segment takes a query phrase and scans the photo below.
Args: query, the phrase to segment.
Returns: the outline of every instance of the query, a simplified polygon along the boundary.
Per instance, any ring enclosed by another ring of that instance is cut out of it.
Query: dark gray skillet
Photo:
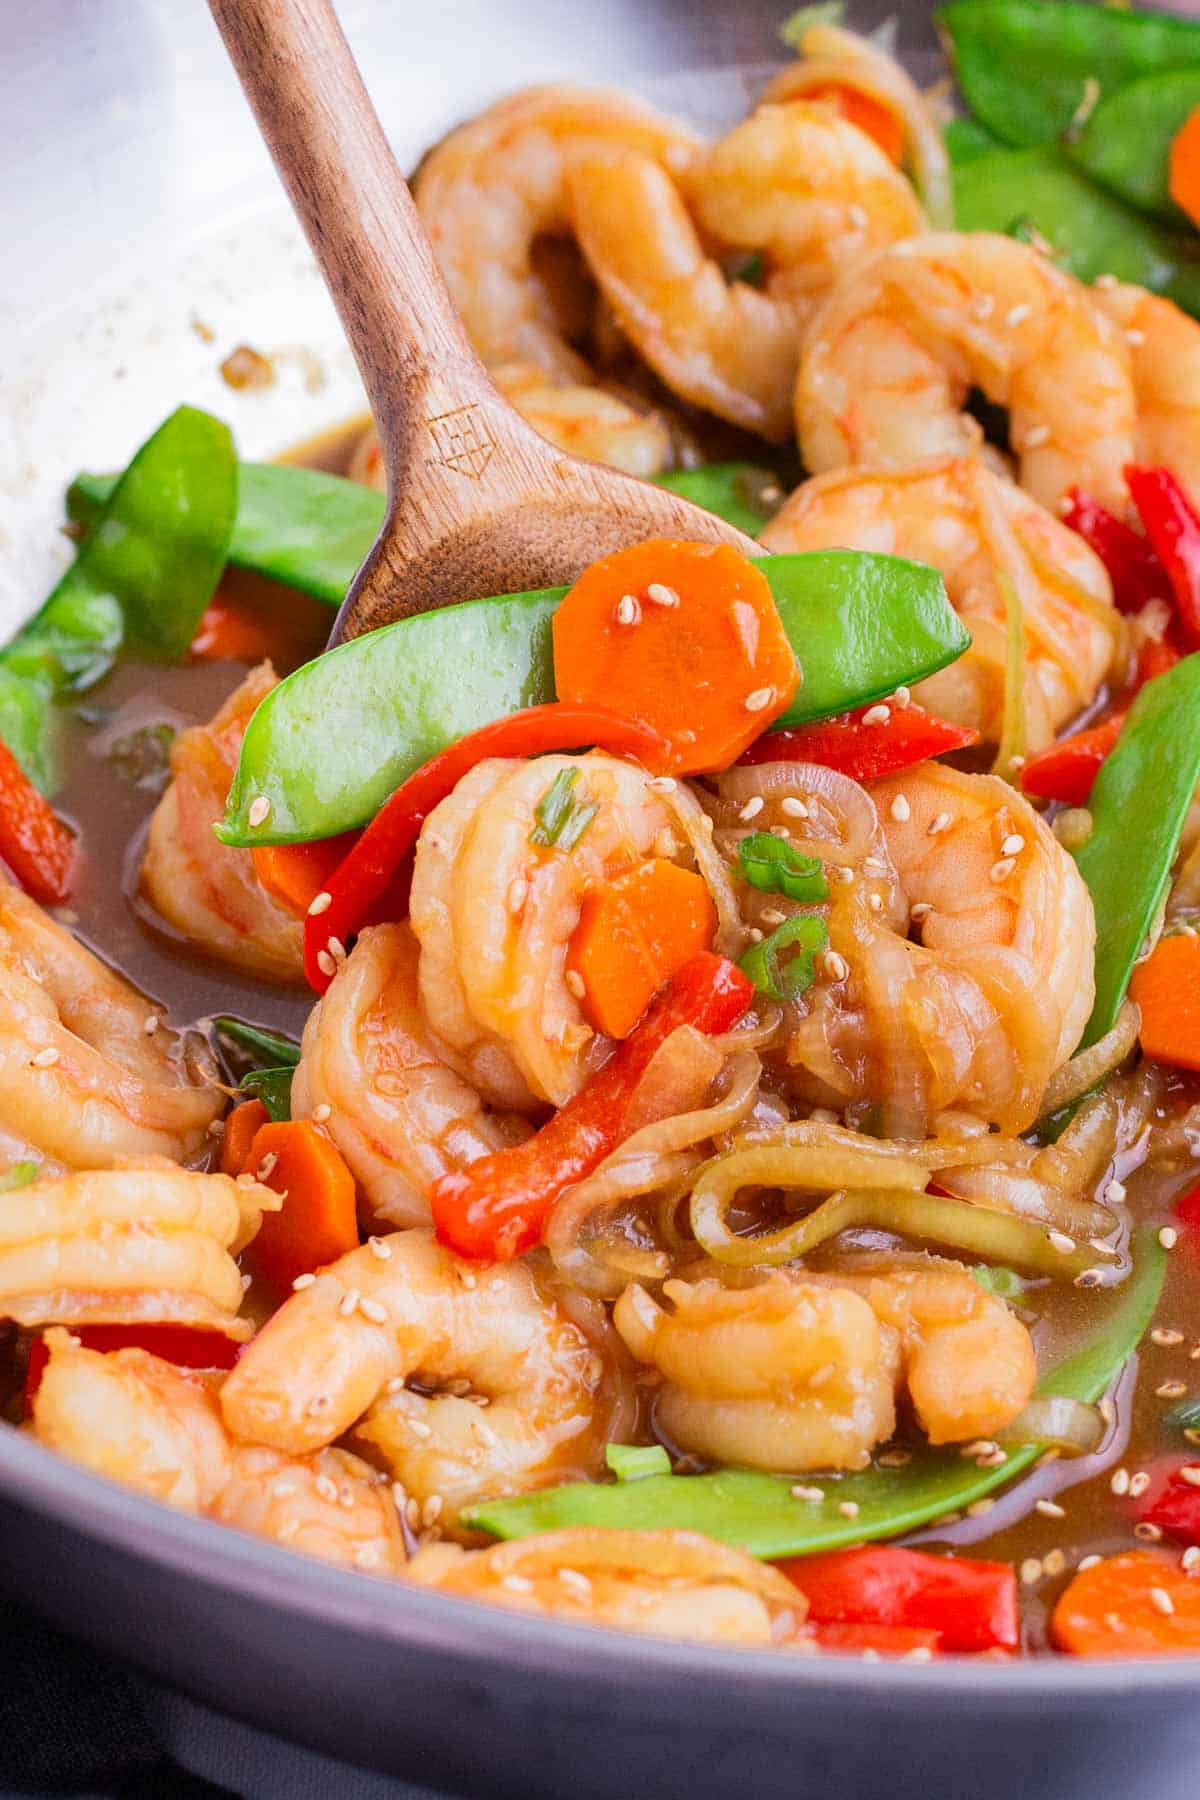
[[[1087,1665],[1050,1661],[1005,1665],[903,1666],[727,1653],[535,1621],[324,1567],[261,1542],[154,1505],[86,1474],[11,1431],[0,1428],[0,1584],[10,1596],[210,1705],[329,1753],[434,1786],[523,1800],[738,1799],[742,1796],[872,1800],[1012,1800],[1016,1796],[1191,1800],[1200,1794],[1200,1663]],[[775,27],[787,7],[768,0],[493,0],[493,27],[533,46],[560,45],[563,76],[632,80],[631,44],[648,75],[776,60]],[[419,9],[421,37],[444,47],[445,87],[453,92],[458,0],[392,1],[396,57]],[[931,47],[927,6],[852,5],[850,22],[871,24],[898,9],[904,45],[917,54]],[[356,9],[343,8],[354,39]]]

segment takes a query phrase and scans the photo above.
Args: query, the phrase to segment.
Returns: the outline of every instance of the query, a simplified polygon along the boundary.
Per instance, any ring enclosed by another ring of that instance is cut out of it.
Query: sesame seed
[[[844,885],[852,884],[855,878],[853,869],[846,865],[837,865],[832,872],[834,878]]]
[[[1103,1559],[1099,1554],[1089,1554],[1081,1559],[1077,1565],[1077,1572],[1085,1572],[1089,1569],[1098,1566]]]
[[[327,891],[322,891],[315,895],[308,908],[308,916],[316,917],[328,910],[332,903],[332,894]]]
[[[252,1276],[248,1273],[243,1273],[240,1278],[243,1293],[247,1293],[252,1283]]]
[[[812,1485],[796,1484],[791,1487],[790,1492],[793,1498],[813,1503],[818,1503],[823,1501],[825,1497],[824,1490],[818,1486]]]
[[[1056,1502],[1045,1498],[1039,1498],[1035,1504],[1035,1510],[1043,1516],[1055,1519],[1061,1519],[1066,1517],[1065,1508]]]
[[[904,794],[897,794],[893,799],[889,810],[893,820],[900,823],[907,822],[911,816],[911,806]]]
[[[335,1482],[325,1473],[318,1475],[314,1483],[315,1490],[321,1497],[336,1503],[338,1496],[338,1490]]]
[[[1117,276],[1111,273],[1103,273],[1095,278],[1094,286],[1101,291],[1114,290],[1119,284]]]
[[[664,584],[656,582],[647,585],[646,596],[651,603],[661,607],[674,608],[680,606],[680,597],[677,591]]]
[[[749,692],[744,701],[745,709],[752,713],[762,711],[770,705],[775,696],[775,689],[770,686],[765,686]]]
[[[1181,1559],[1181,1566],[1184,1572],[1190,1575],[1200,1567],[1200,1545],[1191,1545],[1184,1550]]]
[[[1148,1491],[1150,1484],[1150,1476],[1145,1470],[1136,1472],[1131,1478],[1129,1484],[1129,1496],[1134,1499],[1139,1498]]]
[[[1185,1397],[1187,1393],[1187,1387],[1185,1383],[1176,1379],[1171,1379],[1163,1382],[1156,1387],[1155,1392],[1158,1397],[1166,1399],[1177,1399]]]
[[[1019,1578],[1022,1585],[1034,1586],[1041,1578],[1043,1573],[1043,1566],[1040,1559],[1030,1557],[1021,1562],[1019,1573]]]
[[[36,1053],[32,1059],[32,1065],[39,1068],[48,1068],[57,1064],[60,1058],[60,1052],[55,1047],[47,1047]]]
[[[339,1315],[348,1317],[356,1311],[360,1297],[359,1292],[356,1288],[351,1288],[344,1293],[338,1305]]]
[[[911,702],[911,692],[908,687],[902,685],[895,690],[893,697],[893,704],[900,709],[907,708]]]
[[[982,1517],[992,1510],[995,1504],[994,1498],[985,1497],[968,1505],[966,1512],[968,1517]]]
[[[255,798],[249,806],[247,816],[248,822],[251,827],[257,827],[265,823],[271,813],[271,802],[268,797],[260,795]]]
[[[388,1318],[387,1308],[380,1302],[372,1298],[359,1298],[358,1309],[361,1315],[373,1324],[385,1324]]]
[[[391,1247],[387,1242],[376,1235],[372,1235],[367,1239],[369,1251],[378,1259],[384,1261],[390,1260],[392,1253]]]
[[[1165,1616],[1172,1616],[1175,1611],[1174,1603],[1167,1591],[1160,1587],[1149,1588],[1149,1598],[1152,1604],[1159,1613]]]
[[[886,724],[890,718],[890,709],[888,705],[880,703],[870,707],[862,716],[861,723],[866,726]]]
[[[516,1574],[507,1574],[502,1579],[500,1585],[510,1591],[523,1594],[534,1592],[534,1583],[529,1578]]]
[[[804,801],[794,796],[787,796],[781,802],[781,810],[785,816],[793,818],[807,818],[809,814],[809,809]]]
[[[739,818],[747,823],[764,810],[765,801],[761,796],[755,795],[746,801],[739,811]]]
[[[1025,847],[1025,839],[1020,833],[1011,833],[1001,843],[1001,854],[1006,857],[1017,857]]]
[[[364,1545],[357,1550],[354,1555],[354,1566],[365,1571],[377,1565],[379,1552],[376,1547],[371,1545]]]
[[[209,1124],[206,1129],[208,1135],[218,1140],[224,1136],[226,1128],[225,1121],[220,1119],[213,1119]]]
[[[959,1454],[964,1460],[992,1454],[999,1447],[994,1440],[980,1438],[960,1447]]]
[[[1107,1202],[1114,1205],[1125,1202],[1127,1194],[1127,1189],[1121,1181],[1114,1179],[1109,1182],[1104,1191],[1104,1197]]]
[[[582,1600],[590,1600],[593,1593],[592,1582],[582,1572],[568,1567],[562,1567],[556,1572],[558,1581],[566,1588]]]
[[[293,1280],[292,1287],[294,1291],[301,1291],[314,1285],[316,1281],[316,1275],[311,1272],[304,1272]]]
[[[822,967],[831,980],[838,981],[846,979],[849,973],[849,966],[845,958],[836,951],[827,949],[822,958]]]
[[[1138,1522],[1134,1528],[1134,1534],[1140,1541],[1149,1542],[1160,1542],[1163,1536],[1162,1528],[1152,1522],[1144,1520]]]
[[[462,1286],[468,1290],[474,1290],[477,1285],[477,1279],[473,1271],[459,1268],[459,1278]]]
[[[1023,304],[1012,307],[1006,316],[1005,323],[1008,327],[1016,327],[1029,317],[1033,308],[1028,304]]]
[[[675,792],[677,785],[676,780],[669,776],[657,776],[648,780],[646,785],[649,790],[657,794],[665,795]]]
[[[325,949],[321,949],[317,955],[317,961],[318,967],[323,974],[330,977],[336,976],[337,970],[337,964],[333,956]]]
[[[517,877],[509,885],[506,896],[506,908],[513,915],[519,914],[524,906],[528,895],[528,883],[522,878]]]
[[[1093,1267],[1083,1270],[1074,1280],[1073,1285],[1083,1289],[1095,1289],[1103,1284],[1103,1274],[1100,1269]]]
[[[937,814],[927,827],[927,835],[937,835],[948,829],[953,824],[953,816],[948,812],[943,811]]]
[[[990,878],[993,883],[1000,884],[1007,880],[1013,873],[1015,866],[1015,860],[1011,857],[1002,857],[993,864],[989,872]]]
[[[423,1420],[409,1417],[408,1423],[412,1431],[418,1438],[426,1440],[432,1437],[432,1428]]]
[[[882,1452],[877,1459],[879,1466],[889,1468],[900,1468],[908,1465],[912,1459],[912,1454],[909,1450],[899,1447]]]
[[[335,935],[331,935],[327,941],[327,948],[331,956],[339,963],[345,960],[347,955],[346,947],[341,939]]]
[[[1007,1452],[998,1445],[990,1451],[975,1458],[976,1466],[982,1468],[989,1469],[1002,1467],[1007,1461]]]
[[[1163,1226],[1157,1234],[1159,1245],[1165,1250],[1170,1251],[1176,1246],[1178,1239],[1178,1234],[1175,1228],[1168,1226]]]
[[[1144,331],[1137,328],[1127,328],[1124,334],[1127,342],[1134,347],[1139,347],[1144,344],[1146,340]]]
[[[1181,1331],[1171,1328],[1157,1327],[1150,1334],[1152,1342],[1161,1347],[1175,1347],[1184,1341],[1184,1335]]]
[[[438,1494],[431,1494],[426,1500],[422,1509],[422,1521],[427,1528],[433,1525],[442,1513],[444,1504],[443,1497]]]
[[[1053,1577],[1062,1573],[1066,1567],[1066,1555],[1061,1549],[1056,1547],[1047,1552],[1043,1558],[1043,1568],[1046,1575]]]
[[[918,1646],[903,1654],[902,1660],[912,1663],[927,1663],[932,1661],[934,1651],[928,1646]]]
[[[1194,1464],[1185,1464],[1177,1470],[1178,1477],[1191,1486],[1200,1487],[1200,1465]]]
[[[581,999],[586,992],[586,985],[581,974],[576,969],[568,969],[564,975],[564,983],[569,993],[576,999]]]
[[[152,1036],[156,1034],[160,1026],[161,1021],[158,1015],[151,1014],[146,1020],[143,1028],[145,1035]]]
[[[1036,448],[1050,440],[1050,428],[1044,424],[1039,424],[1030,428],[1024,435],[1023,444],[1024,449]]]
[[[883,898],[876,892],[872,892],[868,897],[868,908],[876,913],[882,911],[883,905]]]
[[[910,916],[913,920],[921,921],[928,917],[932,910],[931,902],[916,902],[910,908]]]
[[[1076,1248],[1076,1241],[1068,1235],[1052,1228],[1047,1234],[1048,1241],[1055,1250],[1062,1254],[1072,1254]]]
[[[838,1511],[841,1516],[849,1520],[852,1520],[858,1517],[860,1508],[856,1502],[850,1501],[843,1501],[838,1506]]]
[[[618,602],[615,609],[615,619],[618,624],[624,626],[633,626],[641,620],[641,606],[636,597],[630,594],[625,594]]]

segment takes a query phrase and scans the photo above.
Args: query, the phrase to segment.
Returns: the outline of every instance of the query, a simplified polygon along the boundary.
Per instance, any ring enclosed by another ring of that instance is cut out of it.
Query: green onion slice
[[[576,845],[598,811],[597,804],[580,804],[573,796],[580,772],[576,767],[560,770],[535,809],[535,824],[529,833],[528,842],[543,847],[555,847],[568,852]]]
[[[827,898],[829,891],[820,858],[801,855],[782,838],[769,831],[758,831],[750,834],[739,842],[738,855],[741,874],[748,884],[759,891],[780,893],[794,901],[811,902]]]
[[[758,991],[777,1001],[789,1001],[804,993],[815,979],[814,956],[828,941],[828,933],[823,920],[808,914],[800,914],[786,921],[768,937],[746,951],[739,961],[739,966]],[[781,959],[783,951],[793,951],[785,964]]]

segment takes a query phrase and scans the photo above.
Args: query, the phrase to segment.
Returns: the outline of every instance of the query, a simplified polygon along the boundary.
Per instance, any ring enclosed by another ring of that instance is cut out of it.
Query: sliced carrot
[[[1200,1070],[1200,937],[1184,933],[1163,936],[1145,961],[1135,966],[1129,992],[1141,1011],[1140,1039],[1143,1053],[1152,1060],[1187,1069]]]
[[[310,1119],[265,1123],[255,1134],[243,1169],[285,1198],[279,1213],[266,1214],[248,1253],[256,1268],[279,1289],[289,1288],[296,1277],[332,1262],[359,1245],[354,1178],[333,1141]]]
[[[267,659],[286,670],[296,666],[321,650],[328,628],[328,610],[308,596],[264,578],[240,571],[226,575],[202,616],[190,646],[190,655],[196,658],[237,661],[253,665]]]
[[[830,102],[835,105],[843,118],[873,139],[892,163],[898,166],[902,163],[904,151],[904,131],[899,117],[888,107],[861,89],[851,85],[831,81],[805,89],[795,97],[806,100]]]
[[[335,837],[290,845],[255,847],[251,852],[258,884],[281,906],[298,918],[305,918],[316,895],[325,889],[328,881],[359,837],[359,832],[348,832]]]
[[[42,905],[59,904],[68,899],[78,851],[78,839],[25,774],[7,745],[0,739],[0,854],[26,891]]]
[[[665,859],[651,859],[630,869],[584,896],[579,922],[568,947],[567,966],[583,982],[582,1009],[595,1030],[618,1040],[627,1037],[659,988],[700,951],[709,949],[717,924],[716,911],[704,878]]]
[[[246,1166],[255,1134],[269,1122],[269,1114],[263,1102],[256,1098],[237,1105],[227,1117],[221,1143],[220,1167],[222,1172],[236,1177]]]
[[[662,539],[637,544],[594,563],[581,575],[555,612],[552,628],[556,687],[560,701],[610,705],[617,698],[624,713],[659,731],[671,746],[667,766],[677,774],[723,771],[788,707],[799,680],[796,662],[765,576],[730,545],[712,545]]]
[[[1168,187],[1171,198],[1196,225],[1200,228],[1200,106],[1190,114],[1172,142],[1170,154]]]
[[[1051,1635],[1058,1648],[1082,1657],[1128,1657],[1194,1655],[1200,1651],[1200,1579],[1185,1574],[1175,1559],[1161,1552],[1136,1550],[1109,1557],[1076,1574],[1057,1603],[1051,1619]]]

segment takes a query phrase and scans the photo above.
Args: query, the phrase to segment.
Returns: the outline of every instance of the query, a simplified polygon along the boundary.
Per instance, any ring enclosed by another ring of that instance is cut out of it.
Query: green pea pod
[[[1191,113],[1200,107],[1200,70],[1199,66],[1146,77],[1116,90],[1101,100],[1080,130],[1063,141],[1066,155],[1095,181],[1127,203],[1177,229],[1187,229],[1190,221],[1171,199],[1168,189],[1171,144]]]
[[[279,1066],[296,1067],[300,1058],[300,1046],[293,1040],[267,1029],[249,1024],[229,1016],[219,1016],[212,1021],[216,1030],[254,1058],[265,1067],[273,1068]]]
[[[249,1098],[262,1100],[272,1122],[285,1122],[291,1119],[291,1090],[295,1069],[292,1064],[284,1067],[252,1070],[244,1076],[239,1084],[239,1092]]]
[[[1145,75],[1200,65],[1200,25],[1180,17],[1071,0],[955,0],[935,14],[951,48],[958,82],[974,114],[997,136],[1016,147],[1047,143],[1067,132],[1097,83],[1105,94]]]
[[[1127,206],[1084,176],[1056,146],[981,155],[952,168],[956,227],[963,231],[989,231],[1020,235],[1018,228],[1034,227],[1053,247],[1059,263],[1088,283],[1105,273],[1164,294],[1192,314],[1200,314],[1200,234],[1173,233]]]
[[[337,647],[292,674],[266,697],[249,724],[218,838],[232,845],[284,843],[329,836],[363,825],[397,786],[432,756],[469,732],[521,708],[555,699],[550,626],[564,587],[471,602],[420,614]],[[795,700],[776,725],[789,725],[847,710],[917,681],[960,655],[970,641],[935,570],[899,559],[844,551],[831,551],[760,559],[803,674]],[[270,801],[265,822],[251,826],[248,808],[259,797]]]
[[[98,509],[72,563],[36,616],[0,655],[0,733],[32,779],[45,789],[53,786],[51,699],[87,688],[108,673],[126,637],[156,656],[177,657],[184,654],[221,573],[236,506],[237,465],[228,428],[210,415],[182,406],[143,444]]]
[[[948,156],[952,164],[960,164],[969,161],[978,156],[1005,149],[1004,143],[974,118],[960,117],[949,121],[943,129],[943,138]]]
[[[767,1559],[806,1554],[911,1531],[978,1500],[1028,1468],[1040,1455],[1040,1445],[1016,1448],[999,1468],[981,1468],[955,1451],[928,1450],[900,1469],[877,1467],[858,1475],[813,1480],[826,1496],[818,1502],[794,1497],[791,1479],[735,1468],[697,1476],[660,1475],[613,1485],[580,1483],[484,1503],[466,1511],[464,1521],[499,1538],[516,1538],[572,1526],[694,1530]],[[1137,1345],[1155,1310],[1167,1261],[1152,1227],[1137,1232],[1133,1269],[1094,1342],[1044,1375],[1037,1392],[1095,1402],[1107,1390]],[[840,1510],[849,1501],[858,1509],[849,1519]]]
[[[382,494],[336,475],[291,465],[246,463],[240,464],[237,512],[228,547],[229,562],[277,580],[337,607],[382,525],[385,507]],[[660,483],[731,522],[749,535],[756,535],[778,504],[763,497],[779,484],[769,471],[748,463],[711,464],[661,477]],[[67,514],[76,521],[90,524],[113,491],[117,477],[84,472],[75,479],[67,493]]]
[[[1086,1048],[1113,1028],[1143,943],[1153,926],[1169,884],[1182,830],[1200,774],[1200,654],[1192,654],[1144,686],[1135,699],[1117,743],[1099,769],[1088,804],[1093,820],[1092,833],[1073,855],[1091,893],[1096,915],[1096,1001],[1081,1043]]]

